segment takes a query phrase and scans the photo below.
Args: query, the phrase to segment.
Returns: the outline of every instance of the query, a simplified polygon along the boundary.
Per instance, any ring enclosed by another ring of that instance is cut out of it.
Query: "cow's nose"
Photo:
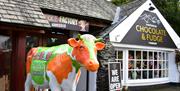
[[[93,72],[98,70],[99,66],[99,63],[93,62],[91,59],[91,62],[90,60],[87,68],[88,70]]]
[[[93,64],[93,62],[91,60],[89,63],[89,66],[92,66]]]

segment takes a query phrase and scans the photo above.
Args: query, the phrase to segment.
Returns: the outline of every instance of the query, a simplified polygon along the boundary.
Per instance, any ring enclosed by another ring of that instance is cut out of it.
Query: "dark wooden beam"
[[[22,32],[13,32],[12,35],[12,51],[13,49],[12,54],[12,56],[11,69],[12,67],[11,72],[11,80],[10,84],[11,82],[10,87],[11,91],[24,91],[25,74],[25,60],[26,56],[25,58],[26,37],[24,33]]]

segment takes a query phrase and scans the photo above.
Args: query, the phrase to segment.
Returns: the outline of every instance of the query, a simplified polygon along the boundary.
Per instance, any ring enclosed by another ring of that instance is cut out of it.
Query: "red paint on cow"
[[[33,48],[28,52],[27,57],[26,68],[26,72],[27,74],[30,73],[30,70],[33,56],[36,54],[37,50],[37,48]]]

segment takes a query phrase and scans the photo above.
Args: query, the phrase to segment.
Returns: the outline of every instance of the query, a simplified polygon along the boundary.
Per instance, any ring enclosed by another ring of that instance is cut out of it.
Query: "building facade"
[[[116,56],[115,61],[121,62],[122,64],[122,84],[125,86],[142,86],[151,85],[162,84],[172,82],[178,83],[180,82],[179,75],[180,75],[177,69],[175,61],[175,50],[179,48],[180,46],[179,44],[180,40],[179,36],[178,36],[172,28],[167,22],[150,0],[147,0],[125,19],[120,23],[110,32],[109,37],[110,35],[110,40],[115,49],[116,53],[115,54]]]
[[[115,6],[106,1],[102,0],[62,0],[0,0],[0,61],[0,91],[24,91],[24,84],[26,76],[25,65],[27,52],[28,52],[30,48],[40,46],[51,46],[66,43],[66,40],[71,37],[76,37],[77,34],[80,33],[82,34],[87,33],[93,34],[105,27],[111,24],[115,11],[114,12]],[[86,86],[87,82],[82,82]],[[87,87],[83,89],[88,89]]]

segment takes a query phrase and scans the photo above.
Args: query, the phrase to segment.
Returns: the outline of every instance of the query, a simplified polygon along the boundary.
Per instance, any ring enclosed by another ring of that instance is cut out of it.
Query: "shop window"
[[[129,80],[142,79],[148,79],[159,78],[163,78],[168,77],[168,53],[164,52],[147,51],[143,51],[129,50],[128,53],[129,56],[128,61],[128,78]]]
[[[118,62],[122,63],[121,64],[121,80],[123,80],[123,51],[121,50],[116,50],[115,53],[116,57],[115,61]]]

